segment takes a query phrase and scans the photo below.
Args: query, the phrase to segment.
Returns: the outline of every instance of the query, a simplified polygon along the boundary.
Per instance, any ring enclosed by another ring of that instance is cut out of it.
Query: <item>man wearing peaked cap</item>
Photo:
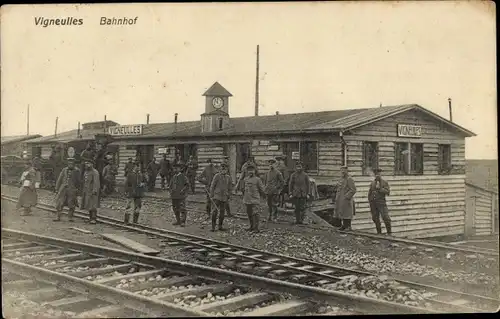
[[[94,162],[92,159],[85,159],[85,171],[83,175],[82,186],[82,202],[81,208],[89,211],[89,222],[92,224],[96,224],[97,214],[97,209],[100,205],[99,200],[99,193],[101,185],[99,173],[93,166]]]
[[[249,164],[246,169],[247,171],[247,175],[242,182],[244,191],[243,198],[243,204],[245,204],[247,213],[250,223],[250,227],[247,231],[259,233],[260,208],[260,204],[261,194],[264,194],[264,186],[260,178],[255,175],[255,168],[253,164]]]
[[[223,224],[226,209],[228,205],[232,191],[233,185],[231,177],[228,173],[227,166],[225,163],[222,163],[220,172],[215,175],[210,185],[210,191],[209,189],[210,196],[209,200],[213,200],[216,206],[211,212],[212,226],[212,231],[216,231],[217,219],[218,221],[218,228],[220,231],[224,231]]]
[[[185,205],[187,194],[189,187],[189,182],[187,176],[183,173],[184,163],[180,160],[174,163],[174,176],[172,177],[169,189],[172,202],[172,208],[174,212],[176,221],[172,225],[180,225],[181,227],[185,227],[187,217],[187,213]]]
[[[296,161],[296,171],[291,175],[289,185],[289,192],[290,198],[293,202],[295,210],[295,216],[296,220],[294,224],[303,224],[304,216],[305,218],[306,203],[310,196],[310,180],[308,175],[303,171],[302,164],[300,161]]]
[[[270,166],[269,170],[266,174],[264,179],[265,189],[266,196],[269,213],[268,220],[277,219],[278,208],[279,200],[279,196],[284,185],[283,175],[275,168],[276,160],[271,158],[268,162],[269,162]]]
[[[349,175],[347,166],[341,166],[341,177],[338,181],[336,185],[335,204],[335,212],[334,217],[340,226],[339,230],[344,230],[351,231],[351,221],[355,213],[355,204],[353,198],[356,192],[356,187],[353,178]]]
[[[281,155],[276,157],[277,163],[278,161],[277,168],[277,169],[282,175],[284,183],[284,187],[282,187],[282,189],[279,195],[280,206],[284,208],[285,201],[285,197],[288,193],[288,189],[290,174],[289,170],[285,163],[286,157],[285,155]]]
[[[386,196],[390,196],[390,190],[389,183],[385,180],[381,178],[381,173],[382,171],[379,167],[373,170],[375,177],[370,186],[368,193],[368,197],[372,219],[375,224],[376,228],[378,234],[381,234],[382,230],[381,228],[380,217],[381,216],[384,222],[388,236],[392,234],[391,221],[388,210],[386,202]]]

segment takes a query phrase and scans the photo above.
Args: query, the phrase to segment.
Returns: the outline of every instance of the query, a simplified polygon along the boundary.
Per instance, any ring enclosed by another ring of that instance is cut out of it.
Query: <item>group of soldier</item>
[[[235,185],[229,173],[228,157],[225,157],[219,167],[215,166],[210,158],[199,176],[196,176],[197,163],[192,156],[185,165],[177,155],[171,164],[164,155],[158,166],[154,159],[148,165],[144,175],[140,160],[133,161],[131,157],[125,167],[125,189],[128,200],[124,220],[127,225],[130,221],[129,209],[133,207],[132,223],[138,223],[142,202],[146,189],[153,190],[158,172],[160,173],[162,189],[167,189],[170,193],[175,220],[174,225],[185,226],[187,217],[186,202],[189,190],[194,194],[196,178],[204,187],[206,195],[206,212],[212,223],[212,231],[220,230],[224,232],[224,220],[226,216],[232,216],[229,203],[233,194],[240,191],[243,195],[242,202],[248,217],[250,232],[260,232],[259,227],[262,197],[266,198],[267,206],[269,213],[268,220],[276,220],[278,215],[278,206],[283,206],[286,198],[293,203],[295,215],[295,224],[303,224],[307,205],[311,198],[311,182],[309,176],[305,173],[301,162],[296,162],[295,169],[292,173],[285,164],[286,156],[281,156],[269,160],[269,169],[261,178],[253,157],[249,157],[242,167],[240,175]],[[56,216],[54,221],[60,221],[63,207],[67,206],[69,210],[68,219],[72,221],[76,206],[89,212],[89,223],[96,224],[97,209],[100,205],[101,181],[105,184],[114,185],[115,170],[111,160],[106,164],[101,175],[95,167],[95,162],[89,154],[82,153],[80,169],[75,166],[75,158],[68,158],[67,165],[58,176],[55,189]],[[355,213],[354,196],[356,192],[355,182],[348,172],[348,168],[344,165],[341,169],[341,177],[335,185],[333,199],[335,207],[333,224],[341,230],[351,230],[351,221]],[[392,233],[391,223],[385,199],[390,193],[389,183],[381,178],[381,169],[374,169],[375,177],[370,185],[368,196],[372,218],[378,233],[381,233],[381,216],[388,234]],[[23,208],[23,215],[29,215],[32,207],[37,204],[37,190],[40,184],[39,166],[32,162],[26,169],[21,178],[22,186],[17,208]],[[77,199],[77,195],[81,195],[81,205]],[[106,178],[109,174],[113,176],[113,180]]]

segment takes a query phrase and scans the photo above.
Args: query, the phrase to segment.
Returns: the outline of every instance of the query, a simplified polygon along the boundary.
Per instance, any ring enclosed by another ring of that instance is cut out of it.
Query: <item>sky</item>
[[[205,106],[203,94],[216,80],[232,93],[229,113],[233,117],[254,115],[256,46],[260,44],[260,114],[312,112],[416,103],[448,119],[448,97],[452,98],[454,122],[478,134],[466,141],[466,159],[497,159],[497,141],[495,11],[493,2],[446,2],[336,2],[296,3],[142,4],[37,5],[2,6],[1,11],[1,135],[26,135],[26,108],[30,106],[30,134],[53,135],[57,116],[59,132],[75,129],[82,123],[107,119],[123,124],[145,123],[148,112],[151,123],[172,122],[177,111],[180,121],[199,120]],[[36,18],[83,18],[83,25],[43,27],[34,23]],[[137,18],[137,24],[117,26],[100,25],[100,17]]]

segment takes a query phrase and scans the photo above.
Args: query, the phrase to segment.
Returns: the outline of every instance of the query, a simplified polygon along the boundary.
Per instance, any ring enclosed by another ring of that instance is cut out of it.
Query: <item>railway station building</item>
[[[184,161],[192,154],[198,161],[200,174],[208,158],[219,164],[226,155],[230,160],[230,172],[234,181],[238,176],[242,165],[250,155],[254,157],[260,172],[266,172],[268,160],[282,154],[287,155],[287,165],[293,169],[296,158],[301,160],[307,173],[321,186],[334,185],[340,174],[340,167],[346,164],[357,185],[356,204],[356,215],[352,225],[356,230],[372,231],[373,227],[369,210],[367,195],[369,184],[373,177],[372,170],[379,167],[383,170],[382,175],[391,185],[391,194],[388,198],[388,204],[393,224],[393,233],[397,236],[416,238],[463,234],[465,226],[465,139],[476,134],[416,104],[377,107],[373,108],[327,111],[310,113],[286,114],[232,118],[230,114],[230,101],[233,95],[216,81],[203,95],[199,108],[204,110],[199,120],[184,122],[175,121],[170,123],[116,125],[105,124],[114,139],[112,145],[117,149],[116,160],[119,164],[119,179],[123,179],[124,166],[129,158],[139,156],[145,165],[155,156],[159,159],[165,153],[171,160],[178,152]],[[86,127],[85,123],[80,135],[88,137],[97,132],[102,132],[102,127]],[[47,145],[55,141],[47,137],[39,141],[31,141],[32,147]],[[60,134],[67,135],[67,140],[76,138],[76,131]]]

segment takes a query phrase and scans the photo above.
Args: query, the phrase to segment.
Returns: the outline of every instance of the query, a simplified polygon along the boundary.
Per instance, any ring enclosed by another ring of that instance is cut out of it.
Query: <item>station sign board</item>
[[[169,152],[168,153],[168,148],[166,147],[160,147],[159,149],[158,147],[157,153],[161,155],[164,154],[168,154]]]
[[[292,160],[300,160],[300,152],[296,151],[297,152],[292,152]]]
[[[397,131],[398,137],[407,137],[420,138],[422,135],[422,131],[421,126],[415,125],[402,124],[398,124],[397,127]]]
[[[109,127],[107,132],[111,135],[116,136],[123,136],[138,135],[142,135],[143,131],[143,125],[122,125],[120,126]]]

